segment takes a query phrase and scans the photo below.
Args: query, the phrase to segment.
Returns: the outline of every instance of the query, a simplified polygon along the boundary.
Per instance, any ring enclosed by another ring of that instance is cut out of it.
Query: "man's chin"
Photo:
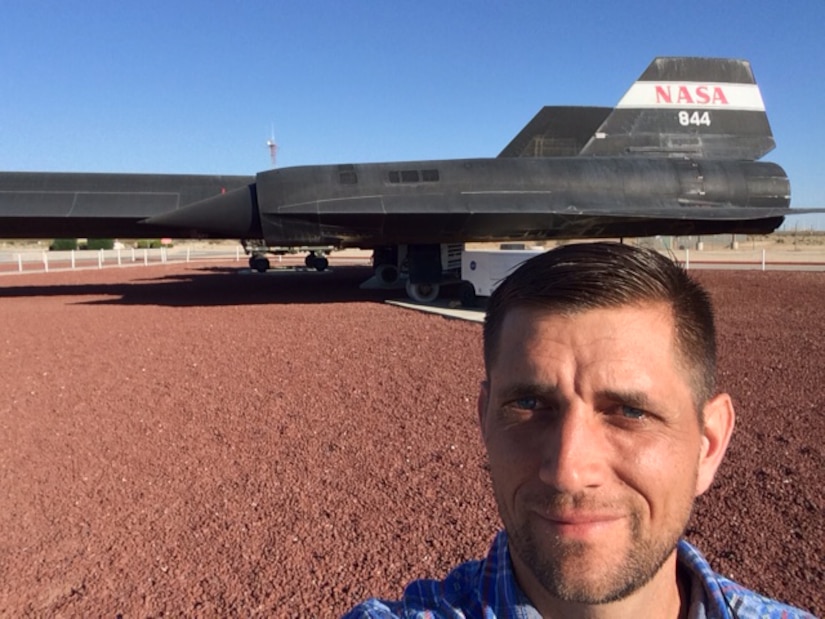
[[[610,577],[610,561],[588,542],[566,540],[557,542],[541,556],[536,553],[526,561],[529,568],[546,590],[559,599],[575,602],[600,603],[603,598],[612,597],[612,587],[606,583],[616,579]]]
[[[548,593],[557,599],[572,603],[593,604],[604,604],[622,599],[642,587],[653,578],[667,559],[670,553],[662,549],[658,552],[643,551],[634,553],[628,549],[629,539],[617,533],[613,539],[596,541],[577,539],[572,536],[559,536],[554,538],[536,534],[534,529],[525,536],[511,535],[511,551],[517,554],[523,567],[530,571],[534,580]]]

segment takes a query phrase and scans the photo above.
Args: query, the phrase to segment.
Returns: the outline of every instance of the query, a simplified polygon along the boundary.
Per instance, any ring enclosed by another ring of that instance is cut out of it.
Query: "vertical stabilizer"
[[[749,63],[745,60],[684,57],[656,58],[631,87],[581,151],[582,156],[649,156],[753,160],[758,159],[774,148],[775,144],[765,110],[764,104]]]

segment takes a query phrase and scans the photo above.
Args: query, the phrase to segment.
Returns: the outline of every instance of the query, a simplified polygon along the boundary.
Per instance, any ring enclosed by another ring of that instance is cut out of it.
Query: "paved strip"
[[[485,312],[483,309],[470,309],[459,306],[454,308],[450,306],[452,302],[446,301],[434,304],[425,304],[393,300],[387,300],[386,303],[407,309],[441,315],[450,318],[480,323],[484,322]]]

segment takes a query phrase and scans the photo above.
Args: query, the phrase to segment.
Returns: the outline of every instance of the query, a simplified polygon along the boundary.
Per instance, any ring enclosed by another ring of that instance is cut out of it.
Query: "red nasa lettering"
[[[680,105],[691,104],[729,105],[728,100],[722,87],[718,86],[698,85],[655,85],[656,98],[656,102],[660,104],[676,104]]]

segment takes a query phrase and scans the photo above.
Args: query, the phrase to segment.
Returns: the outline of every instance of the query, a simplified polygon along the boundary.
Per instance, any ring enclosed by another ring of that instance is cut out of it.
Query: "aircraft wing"
[[[185,206],[254,183],[254,177],[239,176],[141,174],[0,172],[0,238],[112,237],[121,238],[139,238],[153,236],[180,236],[180,229],[144,225],[137,222],[157,215],[172,212]]]

